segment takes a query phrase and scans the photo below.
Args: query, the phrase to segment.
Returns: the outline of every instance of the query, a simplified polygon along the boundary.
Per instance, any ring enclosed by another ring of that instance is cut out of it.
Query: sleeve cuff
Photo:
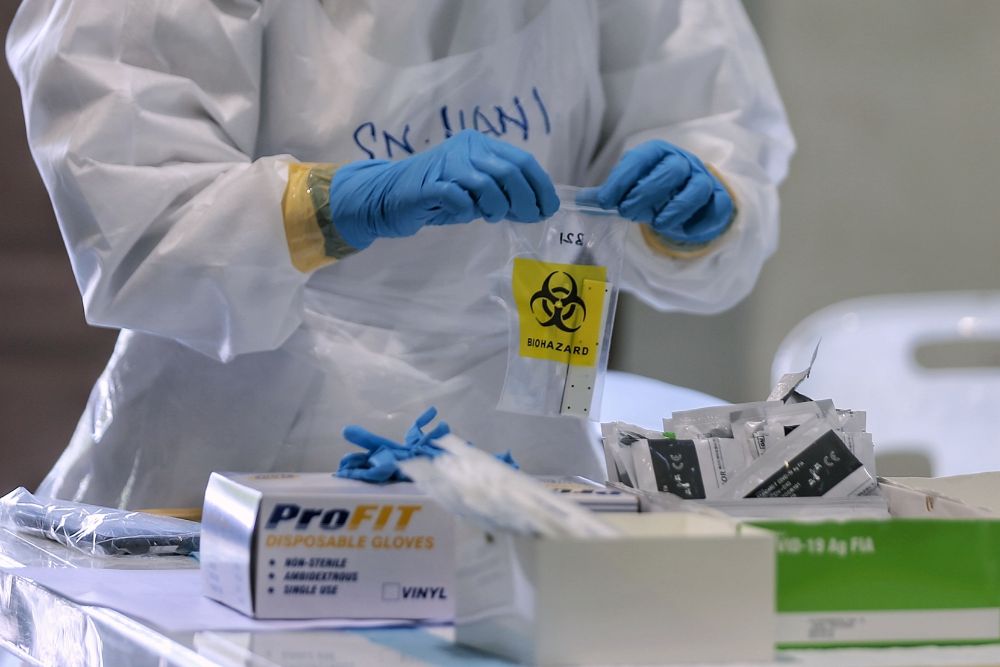
[[[739,202],[734,191],[718,171],[711,165],[706,163],[706,167],[715,178],[723,185],[733,202],[733,212],[728,225],[721,235],[704,244],[677,244],[669,241],[655,232],[650,225],[641,225],[641,231],[644,239],[648,247],[657,253],[675,259],[690,260],[702,257],[713,251],[721,242],[732,228],[739,212]]]
[[[282,200],[282,210],[285,233],[292,264],[301,272],[308,273],[359,251],[343,240],[332,221],[329,204],[329,190],[333,176],[340,165],[320,163],[290,163],[288,169],[288,180]]]

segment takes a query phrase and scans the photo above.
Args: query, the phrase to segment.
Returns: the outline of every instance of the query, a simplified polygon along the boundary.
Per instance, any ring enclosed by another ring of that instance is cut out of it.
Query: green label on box
[[[958,520],[894,519],[886,521],[861,521],[804,523],[764,521],[756,524],[777,533],[777,604],[779,613],[940,609],[974,609],[1000,606],[1000,521]]]
[[[850,646],[891,646],[933,644],[962,644],[1000,641],[1000,520],[965,520],[892,519],[805,523],[778,521],[755,522],[777,534],[777,645],[783,648]]]

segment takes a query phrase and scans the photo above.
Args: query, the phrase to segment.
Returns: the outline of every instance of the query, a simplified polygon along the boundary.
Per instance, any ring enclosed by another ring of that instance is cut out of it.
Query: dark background
[[[116,331],[90,327],[85,323],[81,301],[46,191],[28,151],[18,89],[4,57],[0,72],[0,495],[17,485],[35,487],[67,443],[95,379],[99,375],[113,347]],[[0,3],[0,34],[5,35],[19,3],[10,0]]]

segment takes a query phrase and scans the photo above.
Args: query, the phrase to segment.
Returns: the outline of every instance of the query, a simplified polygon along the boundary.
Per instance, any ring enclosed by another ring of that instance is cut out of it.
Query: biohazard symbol
[[[578,330],[583,324],[586,318],[586,306],[584,301],[578,293],[578,288],[576,282],[572,276],[566,272],[554,271],[546,277],[540,290],[532,295],[529,305],[539,324],[544,327],[554,326],[564,332],[572,333]],[[560,273],[570,281],[568,285],[552,285],[554,277]]]

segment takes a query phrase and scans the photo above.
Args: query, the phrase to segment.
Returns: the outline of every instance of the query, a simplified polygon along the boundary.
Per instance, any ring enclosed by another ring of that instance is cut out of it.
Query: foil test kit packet
[[[453,517],[409,483],[374,485],[336,477],[328,473],[275,473],[257,474],[213,473],[206,492],[201,536],[201,564],[204,594],[256,618],[371,618],[450,619],[453,613],[454,543]]]

